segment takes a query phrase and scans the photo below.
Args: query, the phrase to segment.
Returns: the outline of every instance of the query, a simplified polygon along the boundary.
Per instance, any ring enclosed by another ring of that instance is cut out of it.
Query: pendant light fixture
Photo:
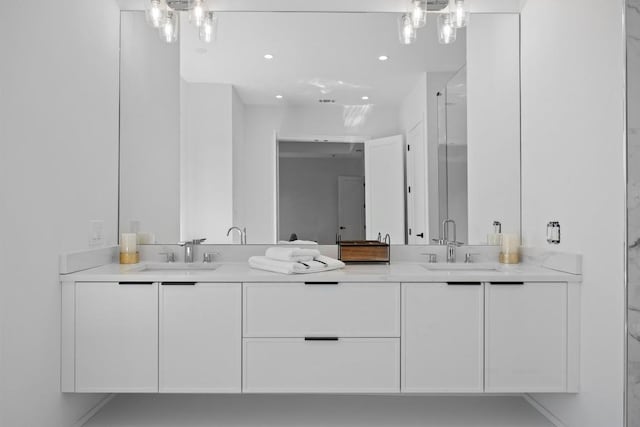
[[[217,17],[214,12],[206,12],[203,21],[202,25],[200,26],[199,35],[200,40],[206,43],[210,43],[215,40],[216,36],[217,28]]]
[[[413,0],[412,3],[411,16],[414,28],[422,28],[426,25],[427,21],[427,6],[428,8],[427,0]]]
[[[210,12],[207,6],[207,0],[146,0],[147,4],[146,9],[147,22],[154,28],[159,29],[160,35],[167,43],[174,43],[178,38],[181,12],[186,13],[190,22],[198,28],[199,37],[202,42],[209,43],[215,40],[215,34],[217,26],[217,18],[213,12]]]
[[[449,10],[451,15],[451,25],[455,28],[462,28],[468,25],[470,13],[468,8],[468,4],[463,0],[450,0]]]
[[[172,43],[177,41],[178,37],[179,27],[179,13],[168,9],[166,19],[163,25],[160,29],[161,35],[164,41],[168,43]]]
[[[203,0],[193,0],[193,5],[192,9],[188,12],[189,16],[189,21],[197,27],[199,28],[203,25],[206,16],[208,12],[207,8]]]
[[[166,15],[167,11],[166,5],[160,0],[150,0],[147,4],[145,11],[146,19],[149,24],[154,28],[160,28],[164,23],[166,19]]]
[[[438,16],[438,35],[440,44],[450,44],[456,41],[456,28],[452,24],[452,18],[450,13],[443,13]]]
[[[411,44],[415,41],[417,34],[416,29],[413,24],[412,16],[410,13],[406,13],[401,15],[398,23],[399,37],[401,43],[407,45]]]

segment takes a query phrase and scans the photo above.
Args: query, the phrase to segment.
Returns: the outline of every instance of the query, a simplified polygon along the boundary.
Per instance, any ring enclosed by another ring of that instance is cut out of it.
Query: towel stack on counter
[[[249,264],[252,268],[285,274],[304,274],[335,270],[345,267],[344,263],[335,259],[321,255],[319,251],[315,249],[306,249],[287,247],[273,247],[266,250],[265,256],[254,256],[249,259]]]

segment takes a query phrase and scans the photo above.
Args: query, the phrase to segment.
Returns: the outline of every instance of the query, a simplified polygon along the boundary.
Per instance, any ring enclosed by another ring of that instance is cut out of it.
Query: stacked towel
[[[321,255],[319,251],[315,249],[306,249],[286,247],[274,247],[267,249],[265,256],[271,259],[283,261],[304,262],[313,261],[314,257],[317,257]]]
[[[293,244],[298,245],[318,245],[318,243],[314,241],[302,240],[297,240],[289,241],[281,240],[276,243],[279,245],[289,245]]]
[[[310,261],[286,261],[269,258],[266,256],[254,256],[249,259],[249,264],[252,268],[285,274],[305,274],[312,273],[335,270],[345,267],[344,263],[338,260],[324,256],[318,255]]]

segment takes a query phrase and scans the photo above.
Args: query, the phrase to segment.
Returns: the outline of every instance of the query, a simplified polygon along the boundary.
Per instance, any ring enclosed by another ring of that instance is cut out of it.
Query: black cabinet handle
[[[307,282],[303,282],[306,284],[304,285],[338,285],[338,282],[334,282],[318,281],[311,281]]]
[[[123,282],[119,282],[119,285],[152,285],[155,283],[153,282],[131,282],[125,281]]]
[[[448,282],[446,283],[450,286],[480,286],[481,284],[481,282]]]
[[[307,341],[337,341],[340,339],[337,337],[305,337],[304,340]]]
[[[193,282],[162,282],[162,285],[165,286],[193,286],[197,283]]]
[[[524,282],[490,282],[491,285],[496,285],[513,286],[519,286],[524,285]]]

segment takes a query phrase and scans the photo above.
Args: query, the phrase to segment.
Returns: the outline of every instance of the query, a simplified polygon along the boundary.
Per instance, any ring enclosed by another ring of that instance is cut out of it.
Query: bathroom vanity
[[[113,264],[61,276],[62,296],[62,392],[175,393],[357,393],[361,394],[578,392],[578,373],[580,276],[534,266],[499,267],[495,270],[468,270],[428,269],[429,265],[409,262],[386,265],[357,265],[333,272],[288,276],[253,270],[244,263],[213,264],[205,266],[164,269],[158,264],[123,266]]]

